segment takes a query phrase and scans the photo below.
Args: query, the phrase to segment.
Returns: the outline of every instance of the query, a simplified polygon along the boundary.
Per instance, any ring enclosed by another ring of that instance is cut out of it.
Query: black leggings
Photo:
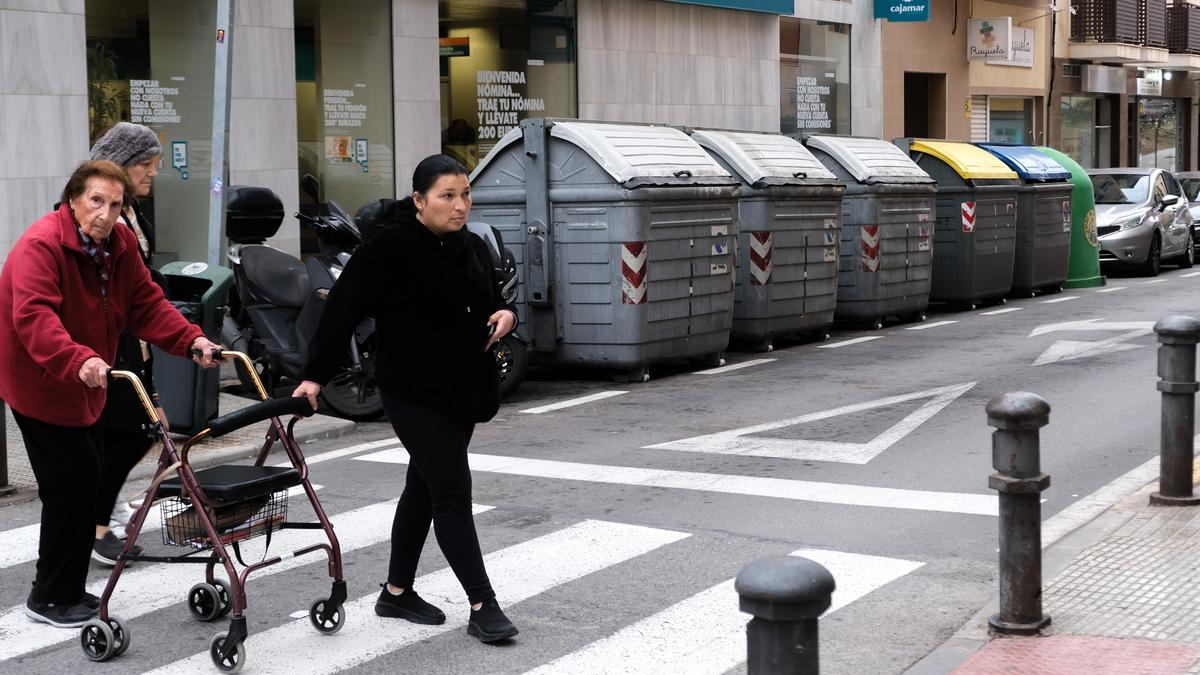
[[[95,531],[93,522],[96,509],[97,487],[100,471],[103,439],[100,422],[87,427],[67,427],[43,422],[23,415],[13,409],[13,416],[22,434],[32,470],[37,481],[42,508],[36,574],[30,599],[38,602],[73,603],[80,601],[84,592]]]
[[[105,427],[103,431],[103,449],[99,484],[97,491],[96,516],[95,525],[108,526],[118,495],[130,472],[147,453],[154,441],[144,429],[129,429]]]
[[[472,604],[495,596],[484,566],[472,515],[471,478],[467,457],[467,448],[475,425],[461,422],[438,410],[398,399],[385,393],[382,398],[385,409],[396,433],[410,455],[405,488],[398,502],[392,530],[392,545],[388,581],[394,586],[408,588],[412,586],[421,552],[432,520],[436,540]]]

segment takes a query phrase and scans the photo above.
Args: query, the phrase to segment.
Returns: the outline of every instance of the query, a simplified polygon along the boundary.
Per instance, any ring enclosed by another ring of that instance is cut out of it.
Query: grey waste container
[[[768,350],[776,337],[817,333],[824,337],[833,322],[838,288],[838,243],[841,226],[841,199],[845,188],[797,140],[776,134],[692,129],[683,129],[725,169],[740,180],[738,251],[732,340],[755,350]]]
[[[583,365],[610,369],[633,381],[648,379],[648,365],[668,359],[693,358],[718,365],[728,342],[732,322],[734,273],[733,240],[737,235],[737,181],[685,134],[671,127],[531,118],[504,136],[475,169],[471,177],[473,204],[470,220],[486,222],[500,230],[519,260],[518,310],[533,362]]]
[[[836,320],[882,326],[883,318],[896,317],[905,320],[922,320],[928,305],[931,286],[933,254],[933,225],[936,187],[934,180],[894,145],[878,139],[814,134],[803,139],[807,147],[847,188],[842,203],[842,226]]]
[[[203,369],[192,361],[171,355],[154,348],[154,380],[172,432],[191,434],[204,430],[209,420],[218,415],[218,403],[220,376],[218,368]],[[234,280],[233,272],[227,268],[211,266],[202,262],[172,262],[159,269],[167,279],[169,301],[190,321],[200,326],[210,340],[219,343],[221,326]]]
[[[1016,244],[1012,288],[1013,293],[1032,294],[1037,291],[1058,292],[1067,278],[1072,228],[1071,173],[1052,158],[1028,146],[993,144],[978,144],[1017,173],[1021,183],[1017,192]]]
[[[1019,185],[1016,174],[993,155],[971,144],[936,140],[903,138],[894,142],[937,182],[936,217],[933,275],[931,299],[971,308],[988,301],[1001,301],[1011,290],[1015,251],[1016,194]]]

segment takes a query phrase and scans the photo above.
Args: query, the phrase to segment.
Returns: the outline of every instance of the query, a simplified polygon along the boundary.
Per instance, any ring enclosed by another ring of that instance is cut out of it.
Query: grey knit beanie
[[[161,153],[160,141],[154,131],[143,125],[124,122],[120,122],[100,138],[92,148],[90,154],[91,160],[108,160],[122,166],[134,165]]]

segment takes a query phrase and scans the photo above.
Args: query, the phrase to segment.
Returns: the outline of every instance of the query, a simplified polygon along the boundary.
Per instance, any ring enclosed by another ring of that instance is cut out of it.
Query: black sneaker
[[[82,603],[60,603],[38,602],[29,599],[25,606],[25,614],[32,620],[61,628],[73,628],[82,626],[98,614],[98,610],[87,606]]]
[[[505,641],[517,635],[519,631],[503,613],[494,597],[483,601],[480,610],[472,609],[467,629],[468,634],[477,638],[482,642],[489,644]]]
[[[118,558],[124,548],[125,543],[120,540],[110,531],[105,534],[103,538],[95,540],[94,546],[91,556],[93,560],[109,566],[115,566]],[[141,547],[135,544],[130,551],[130,555],[136,556],[141,555],[143,551]]]
[[[446,616],[441,610],[424,600],[411,588],[406,588],[400,595],[395,595],[387,589],[386,584],[382,584],[383,587],[375,605],[375,612],[378,616],[392,618],[401,618],[414,623],[429,625],[440,625],[446,621]]]
[[[92,609],[98,609],[100,604],[100,598],[93,594],[85,592],[84,593],[79,602],[83,605]]]

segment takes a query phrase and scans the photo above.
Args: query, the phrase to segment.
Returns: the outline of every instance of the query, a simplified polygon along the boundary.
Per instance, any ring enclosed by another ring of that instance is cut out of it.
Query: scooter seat
[[[242,268],[253,289],[255,295],[278,307],[301,308],[312,291],[311,281],[303,263],[299,260],[275,248],[264,245],[248,245],[242,247],[240,251]]]

